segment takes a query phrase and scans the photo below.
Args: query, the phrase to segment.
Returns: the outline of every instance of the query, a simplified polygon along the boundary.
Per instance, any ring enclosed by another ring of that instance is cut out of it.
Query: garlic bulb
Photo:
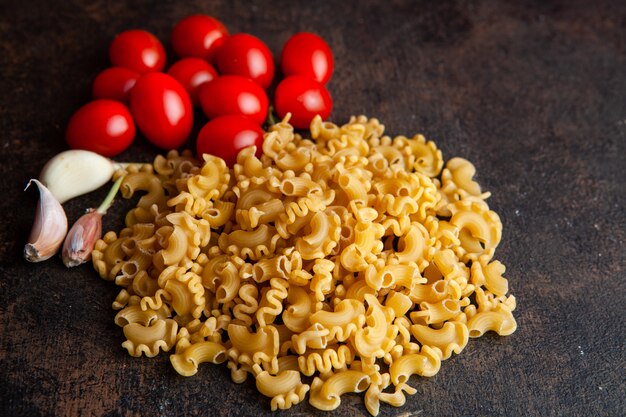
[[[81,150],[70,150],[58,154],[47,162],[41,172],[39,179],[59,202],[63,203],[77,196],[96,190],[109,181],[118,165],[109,159],[91,151]]]
[[[40,194],[39,205],[37,206],[35,220],[28,241],[24,249],[24,257],[31,262],[38,262],[43,261],[53,256],[60,248],[67,233],[68,227],[68,223],[67,218],[62,206],[47,188],[39,180],[33,179],[28,182],[27,188],[33,182],[38,186]]]

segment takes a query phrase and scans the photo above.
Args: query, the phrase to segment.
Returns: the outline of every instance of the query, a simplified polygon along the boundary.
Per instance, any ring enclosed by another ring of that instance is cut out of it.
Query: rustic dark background
[[[0,1],[0,172],[2,223],[0,233],[0,416],[77,415],[251,416],[269,414],[269,400],[257,392],[251,379],[241,386],[231,382],[226,366],[202,366],[196,377],[184,378],[174,372],[165,354],[153,359],[132,359],[121,346],[124,334],[113,323],[114,312],[110,307],[117,290],[86,265],[68,272],[58,258],[34,266],[23,260],[21,252],[31,226],[36,200],[35,190],[21,191],[29,178],[36,176],[46,160],[66,148],[63,138],[67,120],[76,109],[89,100],[92,78],[107,65],[107,46],[115,34],[130,27],[152,30],[166,45],[174,22],[189,14],[203,12],[220,18],[232,32],[250,32],[264,39],[276,55],[290,34],[304,30],[317,32],[329,42],[336,56],[336,70],[329,87],[334,99],[333,121],[345,122],[352,113],[378,117],[392,134],[422,133],[436,141],[446,157],[461,156],[475,163],[482,186],[493,193],[490,206],[501,215],[505,233],[495,256],[507,265],[511,289],[518,300],[518,331],[506,339],[491,335],[471,341],[463,353],[445,362],[439,374],[429,379],[410,379],[419,392],[400,409],[382,405],[382,416],[626,416],[625,240],[626,236],[626,4],[622,1],[426,2],[398,1],[274,1],[258,2],[226,1],[142,1]],[[65,204],[71,222],[86,208],[98,204],[105,190]],[[140,138],[119,160],[151,160],[157,151]],[[336,415],[366,415],[360,396],[345,396]],[[105,229],[119,227],[125,205],[119,202],[105,219]],[[280,416],[327,415],[303,403]]]

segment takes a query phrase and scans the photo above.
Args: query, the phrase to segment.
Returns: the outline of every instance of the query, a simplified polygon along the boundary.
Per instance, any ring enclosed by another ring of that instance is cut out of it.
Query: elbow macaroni
[[[339,408],[342,393],[363,392],[367,411],[377,416],[381,402],[398,407],[417,391],[409,385],[411,375],[430,377],[439,372],[441,361],[461,352],[470,340],[490,330],[504,336],[516,331],[515,298],[510,295],[504,265],[492,258],[503,234],[500,219],[484,202],[489,196],[474,179],[475,167],[463,158],[453,158],[445,164],[440,149],[421,135],[386,137],[382,123],[359,115],[341,127],[316,117],[310,127],[311,140],[295,132],[287,118],[265,133],[262,157],[256,157],[254,146],[241,151],[232,170],[221,159],[205,154],[201,165],[187,152],[158,156],[153,163],[125,167],[122,195],[138,202],[125,218],[126,227],[118,233],[111,231],[96,243],[91,262],[101,277],[122,287],[113,304],[116,324],[122,328],[127,340],[122,345],[133,356],[151,356],[176,348],[169,361],[183,377],[197,374],[202,363],[226,363],[234,381],[241,384],[249,375],[255,378],[257,390],[269,398],[271,410],[286,409],[306,399],[321,411]],[[302,376],[312,377],[310,384]]]

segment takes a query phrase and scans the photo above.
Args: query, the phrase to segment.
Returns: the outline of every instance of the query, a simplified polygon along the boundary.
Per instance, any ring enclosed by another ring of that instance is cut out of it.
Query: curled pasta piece
[[[501,336],[506,336],[512,334],[517,328],[517,323],[510,310],[500,303],[494,310],[490,311],[479,312],[470,319],[467,324],[469,331],[469,337],[475,338],[481,336],[488,331],[494,331]]]
[[[287,289],[289,285],[286,280],[278,278],[272,278],[270,281],[270,290],[268,290],[262,298],[258,309],[256,313],[256,319],[260,326],[263,327],[272,322],[283,310],[282,301],[288,297]]]
[[[128,351],[131,356],[138,357],[144,354],[148,357],[153,357],[157,355],[160,349],[166,352],[170,350],[174,345],[176,341],[176,335],[178,327],[176,321],[169,319],[155,321],[151,326],[145,326],[139,323],[130,323],[122,327],[127,340],[121,344]]]
[[[308,328],[311,324],[309,320],[314,307],[315,298],[309,294],[306,290],[301,287],[295,286],[289,286],[288,290],[287,303],[282,315],[283,322],[291,331],[298,333],[302,332]]]
[[[323,258],[331,253],[332,249],[336,246],[339,240],[341,232],[341,225],[339,216],[333,213],[327,214],[323,212],[316,212],[313,216],[309,225],[305,226],[305,230],[310,230],[310,233],[298,238],[295,243],[296,250],[301,254],[302,258],[307,260]]]
[[[508,280],[503,275],[506,270],[505,266],[497,260],[484,266],[479,262],[472,263],[471,272],[471,282],[475,285],[480,286],[484,286],[493,293],[498,296],[504,296],[508,291]]]
[[[243,258],[247,257],[253,260],[257,260],[275,252],[279,242],[280,238],[273,227],[263,224],[253,231],[248,231],[240,230],[234,231],[229,234],[223,233],[219,238],[218,245],[223,252],[239,256]]]
[[[432,304],[442,300],[447,297],[453,299],[460,299],[462,295],[461,289],[458,283],[453,280],[446,280],[442,279],[431,283],[433,284],[422,285],[422,284],[414,286],[409,294],[410,299],[415,303],[428,302]]]
[[[408,382],[409,377],[414,374],[427,377],[433,376],[439,371],[441,364],[441,360],[439,354],[433,349],[428,346],[423,346],[420,353],[405,355],[393,362],[389,369],[391,380],[395,386]]]
[[[237,349],[240,355],[246,355],[250,358],[252,362],[257,363],[264,361],[268,362],[277,356],[279,349],[279,337],[278,332],[274,326],[266,326],[261,328],[256,332],[250,332],[245,326],[234,324],[229,324],[227,330],[228,335],[232,344],[233,348]]]
[[[427,141],[423,135],[416,135],[413,139],[408,141],[415,159],[413,167],[415,170],[432,178],[438,176],[443,166],[443,159],[441,151],[437,149],[436,144],[432,141]]]
[[[306,352],[307,348],[318,349],[324,349],[327,347],[329,330],[325,328],[319,323],[314,323],[306,330],[298,334],[294,334],[292,337],[292,349],[297,353],[301,355]]]
[[[219,303],[227,303],[233,300],[236,296],[239,290],[241,281],[239,274],[239,271],[233,262],[222,262],[216,269],[216,273],[220,278],[220,284],[217,288],[216,293],[216,298]]]
[[[197,373],[198,367],[201,363],[211,363],[218,364],[223,363],[226,359],[226,348],[219,343],[209,341],[206,341],[193,344],[187,348],[181,353],[174,354],[170,356],[170,361],[175,370],[181,375],[186,376],[192,376]]]
[[[410,313],[412,321],[417,321],[422,320],[427,324],[436,324],[456,318],[457,316],[461,314],[461,307],[466,307],[469,303],[469,299],[465,298],[461,300],[444,299],[436,303],[432,303],[424,302],[420,303],[420,310]]]
[[[428,326],[416,324],[411,326],[410,331],[420,344],[429,346],[434,349],[438,350],[442,359],[447,359],[451,356],[452,352],[459,354],[467,344],[469,337],[468,327],[463,323],[456,321],[450,321],[445,323],[440,329],[434,329]]]
[[[154,204],[160,207],[164,207],[166,201],[163,187],[160,180],[156,175],[145,172],[139,172],[126,175],[120,187],[120,191],[123,197],[128,199],[132,197],[136,191],[147,191],[147,193],[141,197],[137,205],[140,207],[148,209]]]
[[[502,230],[502,225],[498,216],[495,212],[488,210],[486,204],[468,200],[456,202],[452,208],[453,213],[450,223],[459,229],[459,234],[460,246],[455,247],[455,251],[464,262],[477,260],[480,256],[491,260],[496,247],[500,242]]]
[[[298,357],[298,363],[300,372],[307,376],[312,376],[316,371],[325,374],[333,371],[344,370],[354,360],[355,354],[349,347],[345,345],[340,346],[332,347],[322,350],[309,349],[305,354]]]
[[[320,311],[316,312],[309,317],[312,324],[319,323],[330,331],[328,337],[330,339],[335,339],[340,342],[345,341],[353,335],[358,329],[362,328],[365,323],[365,309],[362,303],[353,299],[348,299],[340,302],[336,305],[333,312],[325,311]]]
[[[280,185],[280,190],[284,195],[289,196],[304,197],[322,193],[322,189],[319,184],[313,181],[309,178],[303,177],[292,177],[283,179]]]
[[[170,279],[166,281],[164,288],[171,297],[170,303],[176,312],[182,316],[190,315],[196,319],[200,317],[204,308],[206,303],[205,298],[205,293],[201,277],[191,271],[186,273],[177,275],[175,279]]]
[[[368,304],[368,309],[366,319],[367,324],[364,328],[357,330],[354,340],[354,346],[356,351],[363,358],[367,358],[382,357],[394,346],[397,329],[391,323],[393,319],[393,310],[387,307],[383,307],[373,295],[366,294],[365,299]]]
[[[328,380],[324,381],[316,377],[313,381],[311,388],[309,403],[320,410],[329,411],[338,408],[341,402],[340,396],[350,392],[361,392],[366,390],[370,383],[370,377],[366,374],[362,372],[353,370],[341,372],[332,375]]]
[[[256,286],[251,284],[243,284],[238,290],[238,295],[242,302],[235,305],[233,309],[233,316],[245,325],[249,326],[253,323],[252,316],[258,309],[258,290]]]
[[[188,248],[188,242],[187,235],[182,227],[174,227],[172,233],[170,234],[166,248],[162,249],[155,255],[154,262],[158,265],[169,266],[177,264],[186,256]]]
[[[285,409],[302,401],[309,389],[308,385],[302,383],[299,371],[289,370],[285,370],[274,376],[265,371],[263,371],[256,376],[256,386],[260,393],[271,398],[271,408],[273,412],[279,409]]]

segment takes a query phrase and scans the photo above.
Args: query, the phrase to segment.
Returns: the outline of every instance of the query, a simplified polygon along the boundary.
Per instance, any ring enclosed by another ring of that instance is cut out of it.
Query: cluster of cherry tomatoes
[[[112,66],[98,74],[93,84],[92,93],[94,100],[79,109],[70,119],[66,133],[66,140],[71,147],[90,150],[106,156],[115,156],[130,146],[138,129],[153,144],[164,149],[180,148],[187,140],[193,127],[193,107],[199,105],[209,120],[199,132],[196,142],[197,154],[209,153],[223,158],[230,166],[241,148],[255,144],[260,152],[263,135],[262,126],[267,119],[269,104],[267,92],[275,77],[275,65],[271,51],[258,37],[244,33],[230,35],[221,21],[206,15],[192,15],[178,22],[171,32],[171,45],[179,59],[165,71],[166,54],[162,44],[153,34],[143,30],[129,30],[116,35],[109,48],[109,56]],[[325,86],[332,74],[334,64],[331,50],[323,39],[312,33],[302,32],[294,35],[285,43],[280,58],[280,67],[284,77],[276,86],[273,103],[280,119],[291,112],[291,123],[297,128],[307,129],[313,117],[318,114],[325,120],[331,112],[332,100]]]

